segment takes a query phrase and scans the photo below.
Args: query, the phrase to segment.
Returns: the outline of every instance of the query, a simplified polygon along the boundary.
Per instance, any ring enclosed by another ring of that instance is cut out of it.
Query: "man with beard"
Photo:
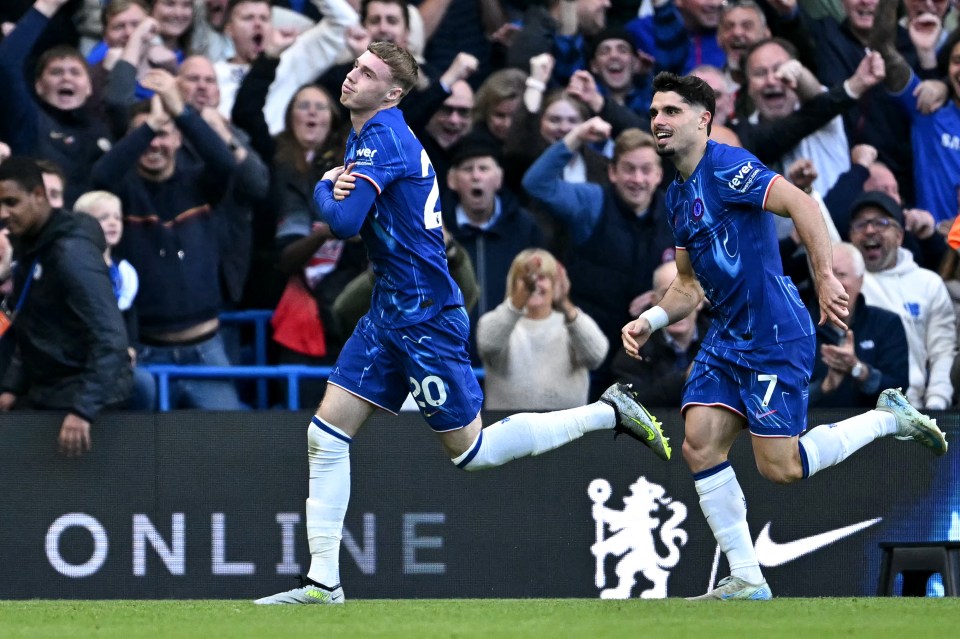
[[[11,33],[0,42],[0,84],[5,90],[0,105],[0,139],[6,140],[15,154],[26,154],[53,161],[63,169],[67,184],[64,203],[69,207],[77,197],[91,188],[89,168],[111,145],[108,127],[96,117],[89,105],[92,87],[88,66],[79,51],[69,46],[57,46],[46,51],[39,58],[32,92],[23,68],[33,48],[53,17],[68,0],[36,0]]]
[[[907,396],[912,404],[934,410],[948,409],[952,401],[953,391],[950,374],[956,352],[956,335],[954,309],[943,279],[935,272],[919,267],[908,250],[902,248],[904,236],[904,220],[902,208],[891,197],[879,192],[866,192],[855,201],[851,211],[850,242],[860,250],[867,268],[861,292],[867,304],[886,309],[899,315],[905,329],[909,351],[910,372]]]
[[[832,218],[841,237],[849,238],[851,209],[855,200],[864,192],[879,191],[887,195],[900,206],[904,205],[895,176],[882,162],[875,160],[876,150],[872,152],[873,161],[858,164],[855,160],[860,148],[856,148],[851,152],[854,159],[851,172],[841,178],[826,200]],[[944,234],[937,231],[937,224],[932,214],[928,211],[916,208],[904,208],[902,212],[904,219],[904,238],[902,246],[910,252],[917,264],[926,269],[937,271],[940,267],[943,259],[951,249]]]
[[[708,140],[715,103],[712,89],[699,78],[662,73],[654,79],[655,92],[650,113],[659,156],[670,158],[678,173],[665,194],[676,244],[677,275],[659,303],[622,328],[622,341],[627,354],[635,358],[653,333],[691,314],[705,298],[711,303],[712,326],[703,340],[684,388],[681,412],[686,423],[683,456],[693,475],[702,511],[721,550],[725,553],[731,574],[697,600],[766,600],[773,596],[761,570],[747,521],[746,500],[728,456],[738,436],[748,428],[757,469],[764,478],[776,483],[793,483],[837,464],[877,438],[889,436],[915,440],[939,456],[947,452],[947,442],[934,421],[918,412],[896,388],[882,391],[875,409],[839,422],[807,429],[807,391],[814,362],[815,328],[791,280],[782,274],[771,214],[791,217],[809,254],[819,299],[820,325],[829,323],[845,331],[849,296],[833,272],[831,246],[817,203],[747,152]]]
[[[181,97],[220,137],[233,153],[237,166],[236,177],[227,195],[218,206],[224,214],[217,216],[221,223],[221,247],[225,248],[221,269],[230,302],[239,302],[249,268],[252,241],[251,232],[251,207],[253,202],[264,197],[269,189],[269,170],[258,155],[250,148],[249,137],[243,130],[235,126],[219,112],[220,93],[214,65],[204,56],[194,55],[185,59],[177,71],[176,84]],[[137,71],[124,55],[111,72],[110,91],[106,97],[115,121],[128,114],[130,106],[135,103],[134,89]],[[203,159],[188,142],[184,147],[184,161],[203,163]],[[123,128],[127,127],[127,117],[123,117]],[[131,46],[137,39],[131,37]]]
[[[389,42],[374,42],[361,54],[342,85],[341,101],[351,110],[351,128],[342,165],[328,170],[313,192],[323,219],[337,237],[347,238],[360,233],[376,275],[369,313],[363,316],[339,354],[322,401],[308,427],[309,486],[306,507],[306,532],[311,554],[310,568],[300,587],[255,601],[261,605],[337,605],[346,601],[340,579],[340,548],[350,491],[351,443],[359,430],[378,409],[396,414],[410,393],[453,464],[467,473],[497,467],[519,458],[544,453],[575,440],[589,432],[616,429],[636,437],[666,461],[672,452],[657,421],[634,398],[629,388],[615,385],[605,392],[600,402],[562,411],[518,414],[484,428],[480,412],[483,396],[466,352],[470,328],[462,293],[449,274],[435,177],[426,155],[396,106],[417,81],[417,64],[412,55]],[[521,277],[526,288],[536,285],[543,263],[526,264]],[[398,461],[393,451],[386,451],[381,463],[389,467]]]
[[[165,364],[230,365],[219,331],[219,316],[222,306],[219,269],[218,220],[213,208],[224,198],[237,164],[229,148],[192,107],[185,105],[172,75],[156,68],[143,77],[142,84],[157,94],[144,106],[135,109],[128,134],[92,168],[93,182],[121,197],[125,231],[121,247],[140,277],[140,293],[136,299],[140,340],[143,346],[138,359],[144,364]],[[173,406],[217,410],[233,410],[243,408],[230,381],[210,380],[184,380],[175,384]],[[180,152],[184,135],[203,162],[189,162]]]

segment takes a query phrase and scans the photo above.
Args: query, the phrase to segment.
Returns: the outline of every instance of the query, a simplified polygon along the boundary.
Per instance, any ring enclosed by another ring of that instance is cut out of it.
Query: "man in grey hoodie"
[[[953,393],[950,373],[956,353],[956,334],[954,310],[945,284],[939,274],[917,266],[911,253],[901,246],[904,236],[903,208],[883,192],[867,191],[855,200],[851,209],[849,237],[864,257],[866,268],[862,291],[867,304],[887,309],[900,315],[906,333],[909,349],[910,385],[906,394],[912,404],[921,409],[935,410],[949,408]]]

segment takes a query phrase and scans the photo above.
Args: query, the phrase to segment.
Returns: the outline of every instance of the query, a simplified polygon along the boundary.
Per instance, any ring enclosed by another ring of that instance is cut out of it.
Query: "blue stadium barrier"
[[[301,378],[327,378],[333,367],[316,367],[300,365],[262,366],[209,366],[145,365],[145,369],[156,377],[157,385],[158,410],[165,412],[171,410],[170,401],[170,383],[172,379],[188,378],[193,379],[255,379],[266,384],[267,379],[287,379],[287,397],[286,408],[290,410],[299,410],[299,382]]]
[[[256,400],[254,409],[268,409],[268,379],[287,379],[287,394],[286,409],[299,411],[299,381],[304,378],[327,378],[333,368],[329,366],[320,367],[303,365],[268,365],[267,344],[269,333],[269,324],[274,312],[268,309],[250,309],[252,310],[224,311],[218,316],[222,324],[252,325],[254,329],[253,365],[239,365],[223,367],[180,365],[143,365],[144,369],[153,374],[157,382],[158,409],[162,412],[170,411],[170,381],[183,378],[196,379],[252,379],[256,381]],[[475,374],[482,383],[485,376],[482,368],[473,368]]]
[[[253,366],[267,366],[267,351],[268,325],[273,315],[273,309],[254,310],[226,311],[222,312],[219,317],[222,324],[253,325],[254,329],[254,357]],[[256,392],[257,398],[256,407],[260,409],[267,408],[268,398],[267,379],[259,378],[256,383]]]
[[[287,396],[286,409],[291,410],[299,410],[299,381],[304,378],[327,378],[332,370],[329,366],[282,365],[272,366],[209,366],[145,365],[144,369],[153,374],[157,382],[158,410],[162,412],[170,411],[170,383],[172,379],[188,378],[193,379],[255,379],[264,383],[269,379],[287,379]],[[485,376],[483,368],[473,368],[474,373],[481,382]]]

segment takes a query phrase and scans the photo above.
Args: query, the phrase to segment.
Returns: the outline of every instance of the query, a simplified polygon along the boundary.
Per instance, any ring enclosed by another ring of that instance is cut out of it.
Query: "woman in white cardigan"
[[[506,299],[496,308],[480,317],[476,330],[478,349],[485,371],[485,410],[551,410],[575,407],[588,403],[589,371],[600,367],[609,349],[608,341],[594,320],[572,304],[569,298],[570,283],[564,268],[550,252],[540,249],[527,249],[516,255],[508,274]]]

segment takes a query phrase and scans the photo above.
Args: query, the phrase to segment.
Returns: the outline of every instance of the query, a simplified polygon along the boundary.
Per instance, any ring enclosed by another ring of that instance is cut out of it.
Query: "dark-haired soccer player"
[[[359,234],[365,243],[376,278],[370,311],[363,317],[344,346],[328,382],[325,395],[308,430],[309,494],[306,504],[306,525],[312,560],[305,585],[258,601],[263,604],[343,603],[339,571],[339,549],[350,486],[349,448],[353,436],[377,408],[396,413],[410,392],[457,468],[471,471],[494,467],[521,457],[543,453],[596,430],[619,430],[640,440],[665,460],[672,452],[659,424],[622,384],[610,387],[599,402],[559,412],[518,414],[481,430],[482,392],[473,373],[468,356],[469,323],[461,292],[448,273],[435,174],[427,155],[396,107],[415,82],[419,68],[409,52],[389,42],[375,42],[360,56],[342,84],[341,102],[350,110],[352,130],[348,138],[344,165],[352,169],[347,175],[342,167],[326,172],[314,191],[323,219],[337,236],[346,238]],[[538,274],[535,267],[523,275],[525,285],[535,286]]]
[[[799,437],[806,427],[808,388],[815,352],[815,330],[793,283],[783,275],[773,219],[765,211],[792,218],[810,258],[821,311],[820,323],[830,322],[843,329],[849,298],[832,271],[832,251],[817,203],[745,151],[708,140],[715,106],[714,91],[700,78],[662,73],[656,77],[649,117],[660,155],[673,161],[679,174],[666,193],[677,249],[677,275],[661,302],[624,327],[622,337],[627,353],[635,357],[652,332],[691,313],[705,296],[710,301],[714,319],[698,353],[684,389],[681,412],[685,417],[684,457],[693,474],[702,509],[721,549],[725,552],[732,574],[699,599],[770,599],[772,594],[760,570],[747,524],[745,499],[728,460],[728,451],[743,428],[749,427],[757,465],[763,477],[779,483],[793,482],[839,462],[874,439],[889,435],[915,440],[939,454],[946,453],[947,443],[934,421],[916,411],[897,388],[884,390],[875,410],[834,424],[820,426]]]

